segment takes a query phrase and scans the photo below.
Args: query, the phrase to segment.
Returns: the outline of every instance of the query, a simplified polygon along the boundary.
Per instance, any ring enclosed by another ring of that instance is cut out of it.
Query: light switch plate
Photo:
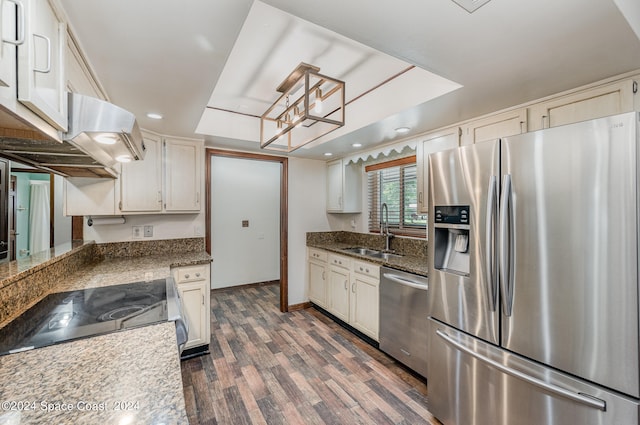
[[[144,228],[144,237],[152,237],[153,235],[153,226],[151,225],[145,225]]]

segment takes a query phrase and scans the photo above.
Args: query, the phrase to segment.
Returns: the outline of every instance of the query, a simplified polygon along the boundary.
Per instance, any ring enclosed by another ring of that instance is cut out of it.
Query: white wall
[[[93,240],[98,243],[151,240],[172,239],[199,237],[204,237],[205,225],[204,208],[202,213],[198,214],[145,215],[137,215],[125,216],[126,224],[104,225],[87,226],[87,217],[84,218],[84,240]],[[137,226],[140,225],[153,225],[153,236],[136,239],[133,238],[132,226]]]
[[[326,163],[322,161],[294,158],[289,158],[288,198],[289,207],[288,212],[288,284],[289,288],[288,295],[289,305],[299,304],[308,301],[306,282],[306,232],[317,231],[327,231],[332,230],[329,224],[328,215],[326,211]]]
[[[64,178],[58,175],[54,175],[54,245],[59,245],[65,243],[70,242],[72,238],[71,221],[71,217],[63,216],[64,194]]]
[[[214,260],[212,271],[212,288],[220,288],[280,279],[280,210],[281,166],[280,162],[275,162],[213,156],[211,160],[211,222],[212,256]],[[243,227],[242,221],[248,221],[248,227]]]

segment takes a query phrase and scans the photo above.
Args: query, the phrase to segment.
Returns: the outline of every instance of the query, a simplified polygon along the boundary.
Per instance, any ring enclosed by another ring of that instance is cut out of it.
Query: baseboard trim
[[[314,305],[310,302],[305,302],[303,303],[296,304],[290,305],[288,306],[288,310],[289,312],[307,309],[308,308],[310,308]]]

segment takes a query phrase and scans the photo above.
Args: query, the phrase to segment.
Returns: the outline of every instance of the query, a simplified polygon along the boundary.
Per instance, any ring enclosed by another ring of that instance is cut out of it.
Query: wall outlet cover
[[[152,237],[153,235],[153,226],[151,225],[145,225],[144,228],[144,237]]]
[[[143,237],[143,226],[132,226],[132,238],[135,239],[139,239]]]

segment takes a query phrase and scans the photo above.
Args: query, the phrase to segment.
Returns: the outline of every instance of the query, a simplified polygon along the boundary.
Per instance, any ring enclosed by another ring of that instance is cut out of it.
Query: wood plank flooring
[[[314,309],[309,309],[288,313],[279,312],[278,284],[211,291],[211,354],[182,361],[182,373],[188,417],[191,425],[232,424],[425,424],[434,425],[441,424],[427,411],[426,382]]]

